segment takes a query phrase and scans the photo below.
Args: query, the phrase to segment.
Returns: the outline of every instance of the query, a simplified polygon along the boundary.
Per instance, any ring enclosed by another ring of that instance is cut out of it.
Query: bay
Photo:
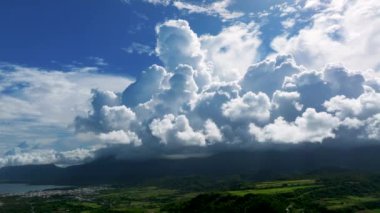
[[[69,186],[65,186],[47,185],[35,185],[23,184],[19,183],[15,184],[11,183],[12,184],[3,183],[1,184],[0,185],[0,195],[7,194],[21,194],[30,192],[35,191],[41,191],[49,189],[57,189],[62,188],[66,188]]]

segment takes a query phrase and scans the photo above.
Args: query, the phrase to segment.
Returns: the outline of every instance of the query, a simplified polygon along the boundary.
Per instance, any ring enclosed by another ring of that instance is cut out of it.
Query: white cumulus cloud
[[[282,117],[277,118],[274,122],[265,126],[261,128],[252,123],[249,127],[250,134],[254,136],[257,141],[263,142],[267,141],[288,143],[311,142],[321,142],[327,138],[334,138],[336,134],[332,131],[338,127],[340,123],[339,119],[334,117],[326,112],[316,112],[314,109],[308,108],[301,116],[296,118],[295,122],[289,122],[285,121]]]
[[[270,117],[270,106],[271,108],[270,100],[266,94],[260,92],[257,94],[249,92],[240,97],[233,99],[226,103],[222,105],[222,111],[224,116],[228,118],[232,121],[248,121],[252,120],[260,122],[266,122]]]

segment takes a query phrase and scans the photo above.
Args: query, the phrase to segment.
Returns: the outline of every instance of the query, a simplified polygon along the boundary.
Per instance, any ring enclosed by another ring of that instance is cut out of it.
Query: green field
[[[374,202],[379,202],[380,200],[379,196],[378,198],[369,196],[360,197],[354,196],[346,196],[348,197],[336,198],[328,199],[321,201],[323,205],[325,205],[329,210],[333,210],[346,209],[350,207],[357,206],[361,205],[362,204]]]
[[[137,187],[117,189],[106,190],[101,192],[96,196],[94,200],[102,203],[107,205],[102,206],[109,206],[108,210],[115,211],[119,211],[148,212],[159,212],[160,207],[168,203],[183,199],[188,199],[196,196],[196,193],[182,193],[177,190],[160,188],[152,186],[148,187]]]
[[[283,187],[292,186],[299,186],[312,185],[316,184],[316,180],[312,179],[303,179],[301,180],[288,180],[276,181],[264,182],[260,182],[255,184],[255,188],[259,189],[260,188],[266,188],[264,189],[271,188]]]
[[[253,189],[243,190],[229,191],[230,194],[240,196],[244,196],[248,194],[258,194],[271,195],[276,194],[291,193],[297,190],[300,190],[313,188],[320,187],[317,185],[313,185],[307,186],[291,186],[272,188],[265,188]]]
[[[380,208],[378,209],[366,210],[365,213],[380,213]]]

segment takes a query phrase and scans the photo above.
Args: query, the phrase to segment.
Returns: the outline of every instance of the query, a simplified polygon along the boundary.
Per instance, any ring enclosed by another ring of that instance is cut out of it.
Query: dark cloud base
[[[159,178],[169,177],[202,176],[216,178],[233,175],[244,175],[254,180],[278,178],[294,174],[309,174],[313,172],[338,170],[376,172],[380,170],[380,146],[376,144],[353,144],[343,147],[333,143],[315,144],[311,143],[305,144],[262,147],[256,150],[248,151],[230,151],[208,156],[195,156],[183,159],[152,158],[148,159],[118,159],[113,155],[105,155],[94,161],[86,164],[64,168],[60,168],[53,165],[33,165],[27,166],[5,167],[0,170],[0,179],[15,182],[20,181],[37,184],[68,184],[73,185],[119,183],[134,184]]]

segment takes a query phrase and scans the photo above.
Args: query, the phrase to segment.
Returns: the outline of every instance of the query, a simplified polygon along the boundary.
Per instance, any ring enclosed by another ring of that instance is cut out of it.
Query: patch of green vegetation
[[[317,185],[313,185],[311,186],[295,186],[285,187],[271,188],[267,188],[253,189],[245,190],[229,191],[230,194],[240,196],[244,196],[248,194],[256,194],[271,195],[276,194],[291,193],[297,190],[313,188],[319,187],[321,187]]]
[[[228,191],[230,194],[238,196],[244,196],[248,194],[256,194],[271,195],[276,194],[291,193],[297,190],[307,189],[320,187],[322,185],[316,185],[316,180],[312,179],[305,179],[301,180],[283,180],[279,181],[263,182],[255,183],[253,188],[249,189],[239,190]]]
[[[365,213],[380,213],[380,208],[378,209],[366,210]]]
[[[359,206],[363,204],[373,202],[380,201],[380,198],[378,198],[370,196],[365,197],[351,196],[347,196],[347,197],[327,199],[321,202],[328,208],[326,209],[333,210],[346,209],[350,207],[357,206]]]
[[[116,212],[131,213],[140,213],[149,212],[145,210],[144,209],[136,208],[132,208],[128,207],[130,208],[113,208],[109,210],[112,212]],[[153,212],[157,212],[159,211],[151,211]],[[150,212],[151,212],[150,210],[149,213]]]
[[[259,189],[276,188],[280,187],[297,186],[312,185],[316,184],[316,180],[312,179],[305,179],[303,180],[289,180],[277,181],[263,182],[257,183],[255,184],[255,188]]]
[[[205,193],[207,194],[202,194],[187,202],[177,205],[167,206],[164,211],[176,213],[189,212],[189,213],[194,212],[221,213],[256,212],[263,212],[276,213],[285,212],[287,204],[285,200],[278,198],[280,197],[261,195],[254,195],[250,194],[245,196],[236,196],[226,193]]]
[[[96,203],[90,202],[67,202],[68,205],[79,206],[81,206],[85,208],[96,209],[101,208],[102,206]]]

